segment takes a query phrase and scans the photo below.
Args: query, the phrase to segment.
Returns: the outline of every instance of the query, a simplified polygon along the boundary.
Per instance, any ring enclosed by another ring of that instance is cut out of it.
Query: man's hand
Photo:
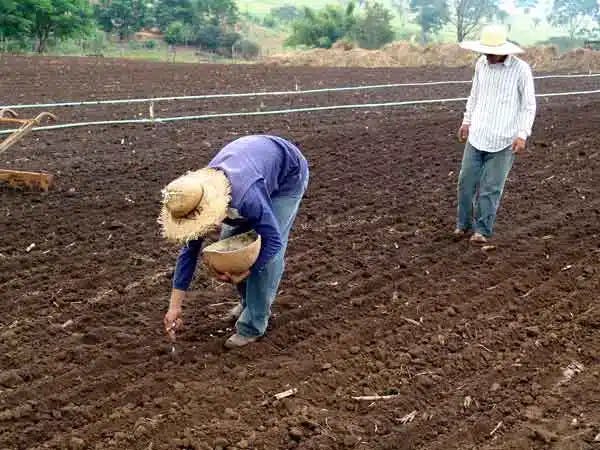
[[[457,134],[458,138],[458,140],[462,143],[466,142],[468,138],[470,125],[468,124],[462,124]]]
[[[521,138],[517,138],[513,141],[512,148],[513,153],[518,154],[522,153],[525,150],[526,146],[526,141]]]
[[[246,272],[239,274],[232,274],[228,273],[222,274],[226,276],[232,284],[239,284],[243,281],[250,275],[250,271],[246,271]]]
[[[171,306],[166,314],[164,318],[164,322],[165,330],[171,341],[174,342],[175,340],[175,335],[176,331],[182,328],[183,324],[182,315],[182,311],[181,307],[175,307]]]
[[[212,277],[220,281],[226,282],[234,284],[238,284],[245,280],[250,274],[249,270],[241,274],[221,273],[217,271],[209,264],[208,260],[204,258],[203,261],[206,267],[208,274]]]

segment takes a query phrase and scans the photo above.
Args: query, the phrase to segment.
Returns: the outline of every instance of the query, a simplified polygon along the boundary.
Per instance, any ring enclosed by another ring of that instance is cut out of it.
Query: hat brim
[[[510,42],[507,42],[502,45],[498,46],[488,46],[484,45],[479,41],[465,41],[458,44],[461,48],[483,54],[502,55],[520,54],[525,52],[524,50],[518,46]]]
[[[190,241],[198,239],[213,231],[227,217],[227,209],[231,200],[230,193],[231,189],[229,181],[223,172],[208,167],[197,171],[187,173],[185,176],[192,178],[193,182],[200,184],[204,190],[202,199],[194,211],[182,218],[174,218],[163,203],[158,222],[162,227],[163,237],[172,242],[186,244]]]

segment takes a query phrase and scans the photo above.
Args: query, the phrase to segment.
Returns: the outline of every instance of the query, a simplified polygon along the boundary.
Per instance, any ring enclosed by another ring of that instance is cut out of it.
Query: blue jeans
[[[515,157],[511,147],[495,153],[480,151],[467,142],[464,152],[457,189],[458,199],[457,228],[467,231],[471,229],[489,238],[493,233],[497,212],[503,192],[506,180],[514,162]],[[479,190],[477,198],[476,196],[478,186]]]
[[[277,294],[279,285],[284,272],[285,263],[284,259],[290,232],[308,184],[308,175],[302,185],[298,186],[298,191],[283,196],[273,197],[271,201],[274,214],[279,224],[283,246],[279,252],[268,262],[263,270],[259,273],[252,272],[248,278],[236,286],[241,298],[243,310],[236,324],[237,334],[248,337],[261,336],[265,333],[271,313],[271,307]],[[237,229],[223,224],[221,239],[237,234]]]

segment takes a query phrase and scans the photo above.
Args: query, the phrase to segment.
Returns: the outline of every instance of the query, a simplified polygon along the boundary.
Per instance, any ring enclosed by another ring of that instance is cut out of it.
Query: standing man
[[[460,237],[473,230],[471,242],[484,245],[492,235],[497,213],[506,180],[514,162],[515,156],[523,152],[528,138],[531,134],[536,112],[536,103],[532,71],[528,64],[514,55],[524,51],[508,41],[505,29],[499,26],[488,26],[482,29],[480,41],[461,42],[460,47],[483,54],[477,62],[470,95],[467,104],[462,125],[458,133],[460,142],[466,142],[458,184],[458,199],[457,226],[454,234]],[[479,191],[476,199],[477,187]]]
[[[241,347],[255,341],[265,333],[284,268],[284,260],[289,234],[308,184],[309,172],[307,161],[297,147],[281,137],[265,135],[254,135],[240,138],[226,145],[205,168],[184,175],[171,182],[163,191],[163,208],[159,219],[164,236],[169,240],[185,244],[177,259],[169,308],[164,319],[165,330],[173,339],[175,331],[182,326],[182,305],[192,280],[203,245],[204,238],[214,236],[224,238],[254,229],[261,237],[261,250],[252,270],[242,274],[220,274],[208,266],[210,273],[218,279],[236,285],[242,301],[230,313],[230,317],[236,319],[236,332],[224,343],[227,348]]]

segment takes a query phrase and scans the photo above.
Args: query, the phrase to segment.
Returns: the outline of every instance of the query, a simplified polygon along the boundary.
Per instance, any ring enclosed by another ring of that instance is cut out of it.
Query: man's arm
[[[531,134],[536,114],[536,102],[534,81],[531,69],[528,65],[522,70],[521,76],[519,79],[519,91],[521,98],[520,108],[519,111],[518,130],[517,137],[526,141]]]
[[[184,291],[188,290],[194,275],[196,269],[198,258],[202,244],[202,240],[198,239],[189,242],[186,246],[182,248],[177,259],[176,266],[173,278],[173,288],[179,290]]]
[[[244,198],[240,210],[241,215],[245,217],[250,223],[253,228],[261,237],[261,249],[258,257],[252,269],[253,272],[259,272],[263,270],[265,266],[281,249],[283,245],[278,221],[274,214],[269,196],[266,190],[263,182],[257,182],[249,189]]]
[[[463,120],[463,125],[471,125],[472,114],[477,102],[479,94],[479,74],[481,63],[481,58],[477,63],[475,67],[474,76],[472,82],[471,90],[467,102]]]
[[[183,325],[182,316],[182,305],[194,275],[195,270],[197,265],[198,257],[202,244],[202,239],[191,241],[186,246],[182,248],[177,259],[175,271],[173,277],[173,286],[169,302],[169,308],[164,318],[164,323],[165,329],[171,340],[175,341],[175,332]]]

